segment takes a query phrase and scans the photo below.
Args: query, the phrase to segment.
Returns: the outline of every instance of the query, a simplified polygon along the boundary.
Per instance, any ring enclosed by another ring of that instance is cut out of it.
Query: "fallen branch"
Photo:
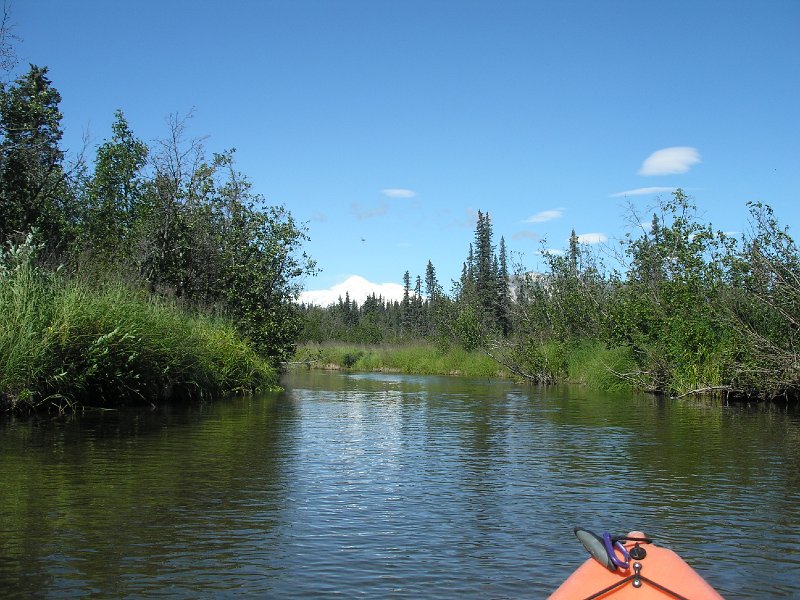
[[[521,370],[518,366],[496,356],[491,353],[488,349],[484,349],[484,353],[490,358],[499,364],[503,366],[516,375],[534,383],[553,383],[547,375],[532,375]]]
[[[719,391],[726,391],[728,396],[731,393],[741,393],[741,390],[737,390],[731,386],[727,385],[721,385],[719,386],[710,386],[694,389],[686,392],[682,394],[676,396],[672,396],[672,398],[677,399],[683,398],[687,396],[712,392]]]

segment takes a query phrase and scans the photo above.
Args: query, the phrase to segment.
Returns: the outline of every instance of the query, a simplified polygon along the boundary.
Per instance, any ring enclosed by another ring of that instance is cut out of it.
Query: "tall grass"
[[[295,356],[295,361],[308,364],[314,368],[349,369],[361,371],[384,371],[428,375],[460,375],[472,377],[508,377],[509,375],[501,366],[480,351],[467,351],[457,345],[446,348],[423,342],[414,344],[402,345],[362,345],[333,343],[327,344],[307,344],[299,347]]]
[[[612,392],[618,392],[629,391],[635,387],[632,378],[628,374],[638,371],[631,349],[624,347],[609,348],[601,342],[593,340],[586,340],[564,349],[563,354],[567,380],[573,383],[579,383],[596,390]]]
[[[193,398],[212,397],[230,393],[269,389],[277,386],[277,372],[240,338],[231,324],[199,315],[191,315],[170,304],[119,284],[96,285],[39,271],[26,265],[0,278],[0,408],[16,410],[86,405],[110,406],[133,402],[150,402],[173,397]]]

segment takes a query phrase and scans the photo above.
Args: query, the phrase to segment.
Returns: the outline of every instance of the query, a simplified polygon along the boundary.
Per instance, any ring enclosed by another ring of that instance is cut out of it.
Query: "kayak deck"
[[[651,543],[641,543],[627,542],[625,546],[629,552],[637,545],[644,550],[645,557],[638,559],[631,559],[629,568],[625,570],[619,569],[612,571],[593,558],[588,559],[550,596],[550,600],[609,598],[616,600],[632,599],[645,600],[651,599],[682,598],[693,600],[722,600],[721,596],[690,566],[674,552]],[[631,532],[628,537],[635,538],[645,536],[640,532]]]

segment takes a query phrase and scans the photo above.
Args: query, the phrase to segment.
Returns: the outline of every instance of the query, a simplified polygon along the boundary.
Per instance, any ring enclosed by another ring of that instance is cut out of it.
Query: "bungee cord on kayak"
[[[678,600],[691,600],[646,577],[641,574],[642,565],[638,562],[633,565],[634,570],[633,574],[585,598],[584,600],[592,600],[599,598],[631,581],[634,588],[638,588],[642,586],[642,581],[649,584]]]
[[[551,600],[582,598],[592,600],[603,597],[647,599],[668,597],[679,600],[721,600],[721,596],[691,567],[672,551],[655,545],[652,539],[639,532],[632,532],[627,535],[613,535],[607,532],[599,535],[583,528],[575,528],[573,532],[592,557],[580,567],[550,596]]]

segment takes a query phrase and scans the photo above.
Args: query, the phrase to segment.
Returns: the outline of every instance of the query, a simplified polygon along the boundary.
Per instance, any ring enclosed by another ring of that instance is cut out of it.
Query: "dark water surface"
[[[617,533],[639,528],[678,552],[727,598],[800,597],[800,418],[779,408],[714,406],[641,397],[608,397],[578,388],[540,389],[479,380],[391,375],[302,372],[285,377],[286,393],[196,406],[90,413],[52,420],[6,421],[0,424],[0,597],[218,597],[249,596],[283,598],[543,598],[586,558],[572,533],[573,525]]]

